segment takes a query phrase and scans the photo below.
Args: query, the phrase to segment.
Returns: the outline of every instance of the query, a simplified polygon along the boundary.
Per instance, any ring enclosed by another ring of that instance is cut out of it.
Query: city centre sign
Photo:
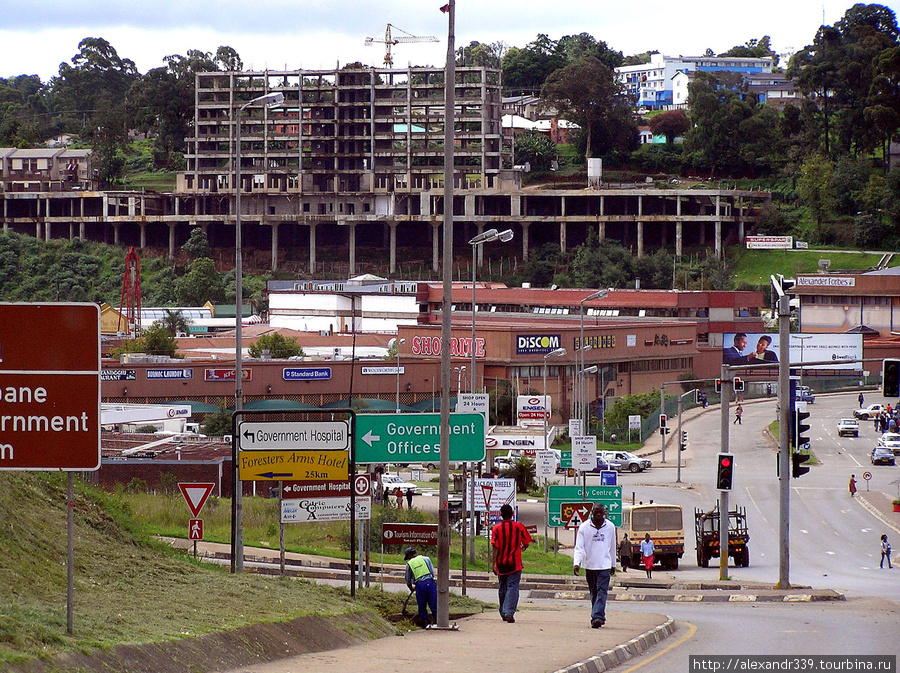
[[[97,470],[100,465],[100,318],[98,305],[85,303],[46,303],[30,304],[0,303],[0,470]]]

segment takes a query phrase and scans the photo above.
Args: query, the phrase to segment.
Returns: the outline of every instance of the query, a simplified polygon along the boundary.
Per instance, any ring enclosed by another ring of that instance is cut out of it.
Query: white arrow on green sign
[[[356,414],[354,445],[356,463],[436,462],[440,460],[441,414],[404,414]],[[454,413],[450,415],[449,440],[449,460],[455,462],[479,462],[485,460],[485,424],[483,415],[475,413]]]
[[[621,502],[622,486],[588,485],[586,490],[580,485],[550,485],[548,493],[549,523],[550,527],[564,527],[565,523],[561,515],[561,508],[563,504],[579,501],[604,504],[607,508],[608,518],[617,526],[621,526],[621,518],[622,506]]]

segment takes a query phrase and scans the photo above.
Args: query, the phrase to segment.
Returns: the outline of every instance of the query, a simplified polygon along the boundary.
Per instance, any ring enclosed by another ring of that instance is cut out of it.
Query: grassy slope
[[[75,588],[74,635],[66,635],[66,477],[59,474],[0,472],[0,668],[28,657],[126,643],[159,642],[262,622],[281,622],[309,615],[333,615],[372,610],[372,605],[396,600],[398,605],[379,605],[383,613],[399,613],[400,598],[373,596],[370,604],[363,600],[351,601],[348,592],[299,580],[243,574],[235,575],[176,556],[160,544],[147,541],[134,532],[134,524],[116,499],[78,487],[75,500]]]
[[[847,270],[865,270],[875,265],[882,256],[876,253],[861,253],[809,251],[799,250],[794,251],[772,250],[744,250],[734,248],[732,254],[737,263],[735,271],[737,282],[768,286],[770,274],[782,274],[787,277],[792,277],[798,274],[817,274],[819,260],[827,259],[831,261],[830,271]],[[894,260],[892,266],[898,264],[900,260]]]

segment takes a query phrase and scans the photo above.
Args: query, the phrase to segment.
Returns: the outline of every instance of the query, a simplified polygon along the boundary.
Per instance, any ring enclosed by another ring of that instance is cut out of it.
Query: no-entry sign
[[[40,303],[36,304],[0,303],[0,470],[97,470],[100,464],[100,341],[99,307],[95,304],[63,303]]]

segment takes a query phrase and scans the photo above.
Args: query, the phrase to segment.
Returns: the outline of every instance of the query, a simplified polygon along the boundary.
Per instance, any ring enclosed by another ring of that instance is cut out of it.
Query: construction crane
[[[397,44],[420,43],[434,43],[439,41],[435,36],[414,36],[393,25],[388,23],[386,27],[384,39],[383,40],[371,37],[365,38],[365,46],[371,46],[375,43],[383,43],[385,47],[384,67],[391,68],[393,65],[392,46]],[[392,28],[406,35],[397,37],[392,37]]]
[[[126,323],[125,328],[131,332],[133,339],[141,334],[141,296],[140,273],[140,259],[132,246],[126,255],[119,315],[118,331],[123,332],[122,326],[123,319]]]

